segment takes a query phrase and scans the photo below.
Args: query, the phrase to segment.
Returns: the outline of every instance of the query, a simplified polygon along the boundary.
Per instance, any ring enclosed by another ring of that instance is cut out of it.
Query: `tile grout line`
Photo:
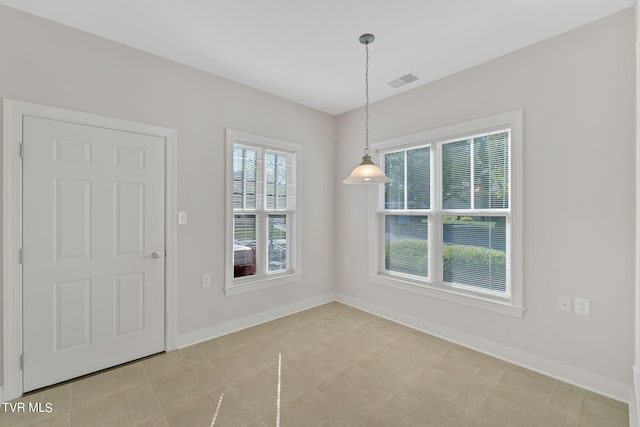
[[[158,397],[157,391],[156,388],[153,383],[152,379],[149,375],[149,374],[143,364],[143,368],[148,379],[148,382],[151,388],[155,398],[157,402],[163,417],[164,421],[168,423],[167,419],[167,415],[163,406]],[[191,367],[188,368],[191,369]]]
[[[129,390],[133,389],[135,387],[131,387],[127,388],[125,387],[123,391],[127,404],[129,408],[129,412],[132,418],[133,422],[137,425],[131,403],[128,394]],[[122,377],[124,384],[124,373],[122,372],[122,368],[119,368],[120,373]],[[143,373],[144,371],[146,377],[146,370],[145,372],[143,367]]]

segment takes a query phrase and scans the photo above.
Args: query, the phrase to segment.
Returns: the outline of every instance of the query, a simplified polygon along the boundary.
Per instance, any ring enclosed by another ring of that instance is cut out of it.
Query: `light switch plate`
[[[178,224],[182,225],[187,224],[187,212],[185,211],[179,211],[178,214]]]

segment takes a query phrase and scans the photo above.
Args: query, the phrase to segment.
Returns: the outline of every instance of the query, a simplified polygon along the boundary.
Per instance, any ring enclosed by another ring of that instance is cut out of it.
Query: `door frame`
[[[29,116],[142,134],[163,138],[165,149],[165,247],[166,251],[165,274],[165,351],[176,350],[177,318],[177,159],[177,130],[98,115],[3,98],[2,147],[2,306],[2,372],[3,386],[0,386],[0,401],[8,401],[23,395],[22,366],[22,267],[20,256],[22,245],[22,166],[21,149],[23,116]]]

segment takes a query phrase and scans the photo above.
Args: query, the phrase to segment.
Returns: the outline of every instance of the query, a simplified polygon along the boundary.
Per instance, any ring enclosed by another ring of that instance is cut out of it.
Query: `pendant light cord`
[[[365,91],[366,95],[365,116],[365,143],[366,143],[364,152],[366,156],[370,154],[369,143],[369,130],[368,126],[369,118],[369,84],[368,80],[369,74],[369,49],[368,47],[369,43],[365,43],[366,55],[365,78]]]

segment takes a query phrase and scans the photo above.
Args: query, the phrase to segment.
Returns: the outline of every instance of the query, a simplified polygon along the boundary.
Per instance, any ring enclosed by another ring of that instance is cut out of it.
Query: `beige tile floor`
[[[629,426],[627,405],[416,331],[337,303],[319,307],[177,351],[153,357],[31,394],[18,401],[52,403],[54,412],[40,414],[0,413],[0,426],[162,426],[209,427],[220,395],[224,395],[215,426],[275,426],[278,353],[282,354],[281,426],[382,426],[386,427],[415,426],[447,427],[452,426],[545,426]]]

